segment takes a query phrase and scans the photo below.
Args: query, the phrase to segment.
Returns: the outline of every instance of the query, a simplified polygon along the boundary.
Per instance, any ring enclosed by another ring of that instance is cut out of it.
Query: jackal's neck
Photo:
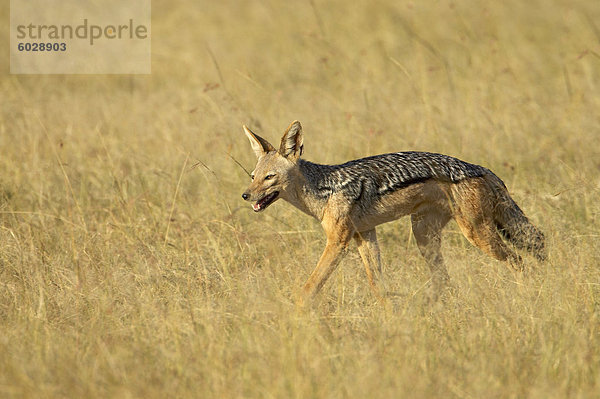
[[[323,180],[326,178],[327,169],[327,165],[321,165],[313,163],[300,159],[297,164],[298,166],[294,174],[291,179],[291,183],[285,199],[290,203],[300,210],[320,220],[322,219],[324,210],[327,200],[323,195],[319,195],[319,189]]]

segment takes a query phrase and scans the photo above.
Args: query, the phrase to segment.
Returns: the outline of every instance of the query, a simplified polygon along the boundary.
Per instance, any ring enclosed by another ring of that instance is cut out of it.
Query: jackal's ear
[[[257,158],[259,158],[267,153],[275,150],[275,148],[266,140],[252,132],[249,128],[244,125],[243,128],[245,133],[249,140],[253,150],[255,153]]]
[[[302,154],[303,150],[303,140],[302,127],[299,121],[296,120],[290,124],[283,136],[281,140],[281,144],[278,152],[283,156],[287,158],[292,161],[296,161]]]

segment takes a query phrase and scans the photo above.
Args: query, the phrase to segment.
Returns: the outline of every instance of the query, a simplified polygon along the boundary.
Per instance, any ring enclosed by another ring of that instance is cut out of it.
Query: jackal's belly
[[[395,220],[403,216],[409,215],[413,213],[419,208],[423,206],[432,205],[449,208],[449,183],[441,182],[432,179],[421,183],[417,183],[382,196],[373,202],[369,207],[365,208],[359,205],[354,207],[352,217],[355,226],[358,231],[362,231],[369,230],[380,224]]]

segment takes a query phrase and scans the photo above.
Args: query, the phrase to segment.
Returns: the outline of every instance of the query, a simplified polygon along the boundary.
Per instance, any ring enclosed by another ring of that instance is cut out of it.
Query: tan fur
[[[277,199],[282,198],[320,221],[327,239],[325,250],[301,291],[299,301],[301,305],[315,296],[335,269],[352,240],[356,241],[359,253],[364,265],[368,282],[377,298],[383,298],[386,292],[381,274],[381,258],[375,230],[376,226],[411,214],[412,228],[417,244],[431,271],[434,298],[446,284],[448,276],[441,252],[441,231],[453,217],[466,238],[474,245],[495,259],[508,261],[516,267],[520,264],[520,257],[505,244],[498,232],[497,227],[499,201],[509,197],[499,178],[486,176],[470,178],[456,183],[432,179],[410,185],[382,196],[366,209],[353,203],[342,193],[333,193],[325,200],[307,189],[307,177],[299,171],[298,161],[303,145],[300,125],[296,120],[288,128],[281,141],[280,149],[276,151],[268,142],[244,127],[246,133],[258,158],[257,166],[253,172],[254,180],[242,197],[247,200],[260,202],[262,198],[279,192]]]

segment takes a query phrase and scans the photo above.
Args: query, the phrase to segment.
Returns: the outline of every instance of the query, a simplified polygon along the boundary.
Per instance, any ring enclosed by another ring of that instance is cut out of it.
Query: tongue
[[[256,203],[254,204],[252,204],[253,210],[256,211],[260,210],[261,207],[260,204]]]

